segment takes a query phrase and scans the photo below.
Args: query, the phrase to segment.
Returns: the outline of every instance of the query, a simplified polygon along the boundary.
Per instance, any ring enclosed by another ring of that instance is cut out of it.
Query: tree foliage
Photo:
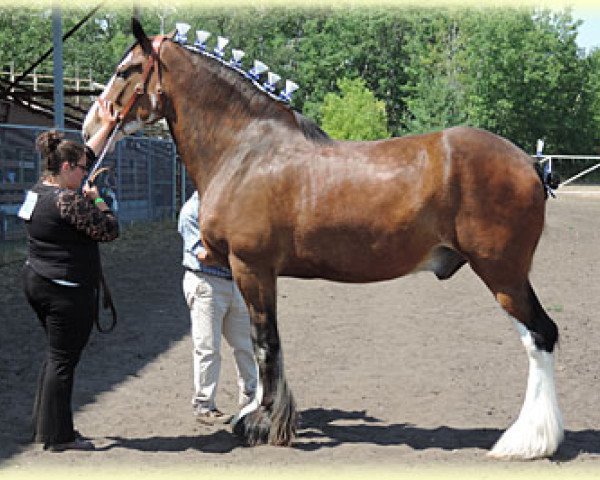
[[[408,44],[410,58],[405,93],[407,108],[405,125],[408,132],[417,132],[463,124],[484,128],[506,137],[532,152],[536,138],[544,138],[549,151],[589,152],[594,141],[592,116],[590,99],[585,97],[583,88],[592,69],[580,55],[576,43],[576,30],[578,25],[567,12],[557,14],[547,11],[485,9],[480,11],[466,10],[439,12],[427,17],[416,26],[416,33]],[[422,41],[429,35],[429,41]]]
[[[241,7],[230,9],[201,7],[184,10],[158,1],[142,9],[142,23],[149,34],[173,30],[177,20],[191,24],[190,41],[196,28],[212,32],[212,43],[218,34],[230,38],[230,46],[246,51],[244,66],[249,69],[254,59],[261,59],[275,72],[298,83],[301,88],[294,96],[293,105],[318,122],[325,122],[323,103],[329,94],[336,91],[338,79],[361,79],[377,100],[384,101],[387,120],[387,131],[392,135],[423,132],[460,124],[485,128],[508,138],[531,152],[537,138],[544,138],[550,153],[587,153],[600,143],[600,62],[598,50],[586,56],[577,47],[576,40],[578,25],[567,10],[555,12],[530,8],[454,8],[379,8],[355,7],[291,8]],[[116,10],[104,7],[64,45],[65,76],[90,75],[102,84],[107,81],[124,51],[133,41],[130,29],[130,9]],[[51,45],[51,20],[49,8],[33,3],[27,7],[0,9],[0,63],[5,67],[12,61],[18,71],[23,71]],[[74,7],[63,10],[63,28],[67,32],[91,7]],[[51,73],[51,58],[40,68]]]
[[[322,127],[332,138],[354,140],[372,140],[385,138],[389,136],[387,129],[387,117],[384,102],[376,99],[372,91],[367,88],[364,80],[360,78],[354,79],[343,78],[338,81],[337,85],[340,91],[340,95],[333,93],[326,94],[322,108]]]

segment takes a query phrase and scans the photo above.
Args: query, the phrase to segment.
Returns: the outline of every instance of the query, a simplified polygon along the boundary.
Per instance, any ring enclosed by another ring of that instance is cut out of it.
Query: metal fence
[[[552,170],[558,172],[560,176],[560,185],[565,186],[570,184],[577,185],[600,185],[600,156],[562,155],[544,155],[541,161],[544,164],[548,164]]]
[[[177,188],[181,184],[175,146],[172,141],[142,137],[127,137],[116,144],[114,151],[106,156],[104,165],[111,167],[110,173],[102,175],[98,183],[108,201],[112,201],[122,227],[135,222],[158,220],[175,217],[180,196]],[[25,231],[23,223],[16,215],[26,192],[39,178],[42,166],[39,153],[35,149],[35,138],[48,128],[0,125],[0,263],[16,248],[24,243]],[[80,132],[66,129],[64,137],[79,141],[81,137]]]

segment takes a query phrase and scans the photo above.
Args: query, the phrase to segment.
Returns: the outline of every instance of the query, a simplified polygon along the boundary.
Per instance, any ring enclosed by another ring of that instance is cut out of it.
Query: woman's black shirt
[[[98,285],[100,271],[100,256],[97,242],[109,241],[115,239],[119,232],[118,221],[111,211],[102,212],[88,199],[75,191],[46,185],[39,181],[31,190],[39,195],[30,220],[25,221],[28,237],[28,262],[34,271],[45,278],[70,282],[82,285]]]

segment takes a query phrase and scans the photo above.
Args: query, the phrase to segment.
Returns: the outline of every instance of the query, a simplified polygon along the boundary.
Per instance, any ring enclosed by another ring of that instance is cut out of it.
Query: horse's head
[[[121,124],[121,131],[115,140],[121,138],[123,134],[129,135],[140,129],[145,125],[153,123],[164,117],[162,95],[162,89],[160,81],[160,48],[165,36],[158,36],[151,39],[147,36],[138,20],[133,17],[132,27],[137,43],[127,51],[100,97],[113,102],[115,109],[118,113]],[[85,118],[83,126],[83,135],[86,140],[100,128],[98,113],[99,105],[95,101]]]

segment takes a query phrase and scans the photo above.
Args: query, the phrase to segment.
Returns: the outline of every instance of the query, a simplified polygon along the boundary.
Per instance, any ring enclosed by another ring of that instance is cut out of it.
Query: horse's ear
[[[152,52],[152,44],[150,40],[144,31],[139,21],[136,17],[132,17],[132,31],[136,39],[142,48],[145,54],[149,56]]]

